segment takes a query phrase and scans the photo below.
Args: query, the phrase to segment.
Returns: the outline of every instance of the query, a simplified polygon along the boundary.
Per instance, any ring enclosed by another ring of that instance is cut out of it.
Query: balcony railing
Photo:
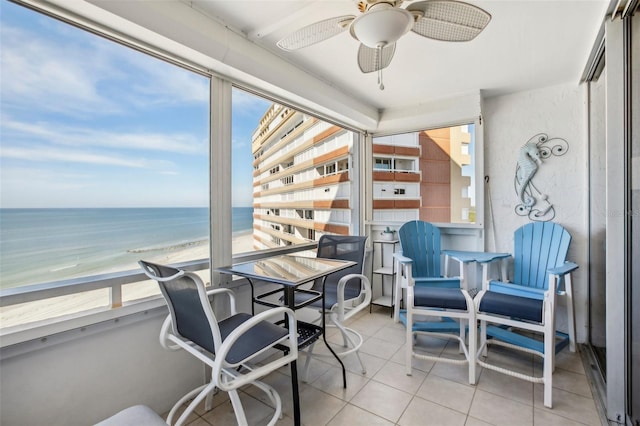
[[[123,286],[130,284],[149,281],[148,277],[140,270],[130,270],[58,281],[17,287],[0,290],[0,309],[22,304],[47,300],[63,296],[70,296],[97,290],[107,289],[109,297],[107,305],[102,307],[103,310],[116,309],[123,307]],[[317,247],[317,242],[306,243],[234,255],[232,260],[234,263],[253,260],[275,255],[311,250]],[[172,265],[185,270],[195,272],[209,269],[209,259],[201,259],[178,263]],[[136,299],[128,302],[136,303]],[[87,313],[94,311],[87,309]],[[149,300],[147,298],[137,301]],[[153,297],[160,297],[154,294]],[[2,329],[7,325],[3,324]]]

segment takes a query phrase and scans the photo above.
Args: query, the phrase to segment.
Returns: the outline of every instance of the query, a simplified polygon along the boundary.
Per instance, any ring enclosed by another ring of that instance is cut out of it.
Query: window
[[[354,151],[359,135],[336,125],[283,105],[271,102],[235,87],[232,92],[234,109],[232,116],[233,159],[232,164],[234,207],[239,205],[254,206],[252,222],[241,235],[234,233],[233,252],[265,249],[304,242],[308,239],[315,240],[315,232],[308,230],[317,224],[330,225],[332,232],[346,234],[358,232],[352,225],[352,213],[358,204],[357,175],[349,174],[340,178],[320,179],[349,169],[349,165],[355,155]],[[274,224],[283,232],[276,239],[271,236]],[[321,164],[313,162],[320,157],[324,158]],[[293,222],[305,220],[304,224]],[[236,181],[244,184],[237,186]]]
[[[405,134],[374,138],[374,152],[391,152],[398,145],[402,147],[402,158],[394,159],[374,156],[374,171],[373,175],[374,193],[374,219],[382,221],[404,221],[411,218],[438,223],[475,223],[475,157],[474,153],[475,137],[473,124],[435,129],[431,129]],[[389,182],[402,182],[403,188],[393,188],[394,195],[403,200],[401,207],[384,199],[390,190]],[[393,173],[376,173],[377,170],[392,170]]]
[[[392,160],[388,158],[375,158],[374,164],[374,168],[376,169],[383,170],[391,170],[392,168]]]
[[[110,272],[138,269],[139,258],[165,263],[208,258],[209,213],[208,198],[209,79],[203,76],[9,2],[4,2],[0,16],[2,32],[2,79],[0,84],[2,148],[0,186],[0,282],[3,288],[43,283]],[[43,311],[50,317],[107,305],[108,293],[105,288],[75,307],[67,296],[44,301],[55,307],[53,313]],[[124,301],[159,293],[157,284],[147,286],[123,286]],[[44,319],[26,304],[31,320]],[[7,318],[3,309],[2,326],[13,325],[13,318]]]

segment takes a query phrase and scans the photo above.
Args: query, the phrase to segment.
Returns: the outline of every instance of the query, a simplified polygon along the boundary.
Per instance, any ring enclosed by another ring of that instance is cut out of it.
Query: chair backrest
[[[546,290],[548,289],[548,269],[563,265],[566,259],[567,254],[571,239],[569,232],[560,225],[552,222],[534,222],[523,226],[515,231],[514,238],[514,283]]]
[[[317,255],[318,258],[323,258],[352,261],[357,263],[346,269],[339,271],[327,276],[325,283],[325,288],[331,286],[336,286],[339,280],[343,277],[349,274],[363,274],[366,243],[367,236],[323,235],[318,242]],[[345,295],[357,296],[360,292],[361,287],[359,280],[350,280],[345,287]],[[318,286],[319,282],[315,282],[314,287]]]
[[[186,274],[181,270],[171,267],[152,263],[140,260],[139,263],[147,276],[157,281],[168,306],[172,320],[173,333],[193,342],[211,353],[215,353],[214,332],[219,332],[214,313],[210,307],[202,281],[192,274]],[[202,301],[207,301],[206,306]]]
[[[438,227],[428,222],[415,220],[407,222],[400,227],[398,233],[402,255],[413,260],[412,264],[412,276],[415,278],[419,277],[424,278],[437,278],[441,276],[441,258],[440,231]]]

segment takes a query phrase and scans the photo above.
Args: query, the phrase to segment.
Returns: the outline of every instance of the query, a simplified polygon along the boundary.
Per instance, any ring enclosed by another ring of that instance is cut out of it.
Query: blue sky
[[[101,207],[208,206],[209,83],[207,78],[2,0],[0,7],[1,76],[0,83],[0,207]],[[233,201],[235,206],[251,206],[251,136],[259,119],[271,103],[238,90],[233,91]]]

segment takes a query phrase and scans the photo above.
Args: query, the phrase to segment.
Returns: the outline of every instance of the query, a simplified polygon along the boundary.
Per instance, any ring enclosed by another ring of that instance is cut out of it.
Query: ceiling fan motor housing
[[[404,9],[398,8],[386,2],[379,2],[372,5],[368,8],[367,12],[355,19],[351,26],[351,34],[358,40],[365,45],[372,48],[378,48],[395,42],[412,28],[414,23],[414,18],[412,14]]]

